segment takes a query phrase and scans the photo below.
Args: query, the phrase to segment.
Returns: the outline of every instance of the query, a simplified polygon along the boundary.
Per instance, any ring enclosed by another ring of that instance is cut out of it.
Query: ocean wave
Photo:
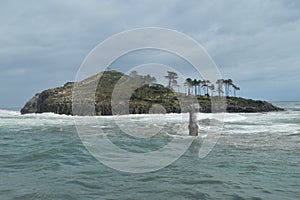
[[[85,125],[93,127],[98,127],[106,129],[115,127],[120,124],[128,125],[128,121],[138,125],[138,126],[147,128],[150,125],[161,127],[169,127],[169,129],[179,129],[175,132],[180,132],[178,125],[182,126],[188,122],[188,113],[152,114],[130,115],[108,116],[78,116],[62,115],[51,113],[29,114],[21,115],[20,112],[16,111],[0,109],[0,126],[10,128],[21,129],[40,126],[56,126],[61,127],[67,125]],[[300,129],[299,120],[300,112],[292,111],[287,111],[283,112],[259,113],[198,113],[197,115],[201,132],[205,132],[207,127],[217,124],[209,122],[220,122],[220,127],[224,123],[224,134],[257,134],[265,132],[276,133],[292,132]]]
[[[222,122],[232,122],[243,121],[247,119],[247,114],[231,113],[198,113],[197,118],[198,116],[198,120],[205,119],[214,119]]]
[[[15,116],[20,115],[22,114],[18,111],[8,110],[0,109],[0,116]]]

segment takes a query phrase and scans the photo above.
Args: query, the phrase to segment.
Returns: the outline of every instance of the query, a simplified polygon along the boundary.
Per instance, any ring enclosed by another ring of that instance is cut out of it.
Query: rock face
[[[120,114],[138,114],[151,113],[153,108],[159,104],[165,113],[180,113],[181,111],[180,103],[177,98],[175,93],[168,88],[161,85],[150,86],[146,84],[133,92],[128,105],[129,109],[127,112],[124,108],[124,113]],[[72,90],[74,86],[74,82],[68,82],[62,87],[58,87],[53,89],[49,89],[37,94],[29,100],[21,110],[21,114],[51,112],[59,114],[73,115],[72,108]],[[77,115],[112,115],[111,102],[112,91],[113,91],[115,85],[122,76],[127,76],[122,73],[115,71],[108,71],[103,73],[95,94],[95,99],[88,100],[95,108],[95,112],[90,113],[85,110],[80,111]],[[227,112],[259,112],[282,111],[283,109],[277,107],[265,101],[231,97],[227,97]],[[197,99],[200,106],[199,111],[208,113],[211,112],[211,101],[210,97],[204,96],[198,96]],[[89,90],[91,84],[98,80],[96,75],[75,84],[84,88],[83,92]],[[80,103],[86,102],[86,99],[77,99],[79,104]]]
[[[32,113],[36,113],[51,112],[59,114],[63,114],[72,115],[72,98],[71,98],[73,83],[69,82],[62,87],[55,88],[53,89],[49,89],[37,94],[29,100],[21,110],[21,114]]]
[[[227,100],[227,112],[243,112],[247,113],[256,112],[262,112],[279,111],[283,111],[284,109],[277,107],[268,102],[259,100],[246,99],[242,98],[238,98],[228,97]]]

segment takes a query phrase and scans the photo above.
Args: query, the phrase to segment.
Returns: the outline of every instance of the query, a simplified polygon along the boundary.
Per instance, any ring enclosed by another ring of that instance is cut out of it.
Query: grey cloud
[[[76,72],[83,59],[93,47],[111,35],[128,29],[149,26],[156,26],[174,29],[182,32],[192,37],[206,48],[222,71],[224,77],[230,77],[238,81],[243,93],[254,98],[263,98],[273,100],[287,100],[296,98],[295,92],[298,88],[299,81],[297,77],[300,73],[299,65],[300,5],[299,1],[287,0],[270,1],[266,0],[240,1],[233,0],[217,1],[124,1],[95,1],[91,0],[83,1],[36,1],[32,0],[24,1],[0,1],[0,91],[2,95],[0,102],[0,107],[22,106],[29,96],[40,90],[60,84],[75,77]],[[283,82],[289,93],[284,95],[278,92],[271,86]],[[28,85],[18,97],[18,85],[26,83]],[[259,83],[264,81],[268,83],[263,88]],[[7,89],[7,85],[11,86],[11,91]],[[29,76],[30,80],[25,81]]]

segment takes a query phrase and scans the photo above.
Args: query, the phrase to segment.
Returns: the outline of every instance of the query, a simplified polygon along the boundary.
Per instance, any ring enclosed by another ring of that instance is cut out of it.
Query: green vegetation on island
[[[82,112],[82,115],[112,115],[111,103],[112,95],[116,85],[120,79],[128,81],[127,87],[131,88],[133,92],[130,96],[128,107],[128,112],[123,114],[138,114],[151,113],[151,109],[157,105],[162,108],[161,112],[170,113],[178,113],[182,112],[179,99],[185,96],[193,96],[198,102],[200,106],[200,112],[211,112],[211,98],[226,95],[227,112],[260,112],[279,111],[284,110],[265,101],[246,99],[236,96],[236,91],[241,90],[238,86],[234,84],[231,79],[219,80],[214,83],[208,80],[200,80],[188,78],[183,85],[185,89],[183,92],[179,92],[178,75],[174,72],[168,71],[164,77],[168,80],[167,86],[156,83],[156,78],[149,75],[139,75],[136,71],[132,71],[129,75],[113,70],[109,70],[100,73],[77,83],[67,82],[64,86],[46,90],[37,94],[30,100],[26,104],[21,110],[21,114],[32,113],[54,112],[52,113],[72,115],[72,99],[78,102],[89,101],[95,104],[95,111],[91,113]],[[72,96],[72,90],[75,84],[84,94],[80,94],[80,97]],[[97,81],[98,81],[96,90],[94,92],[94,96],[88,95]],[[231,91],[233,91],[233,96],[229,96]],[[177,92],[173,89],[177,87]],[[87,97],[82,100],[82,96]]]

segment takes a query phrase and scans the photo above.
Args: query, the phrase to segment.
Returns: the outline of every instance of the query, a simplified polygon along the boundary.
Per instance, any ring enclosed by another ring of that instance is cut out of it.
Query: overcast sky
[[[34,94],[45,89],[62,85],[66,82],[74,80],[80,65],[89,52],[98,44],[110,36],[119,32],[134,28],[149,27],[159,27],[177,30],[193,38],[206,49],[219,68],[223,77],[233,79],[241,87],[240,95],[245,97],[275,101],[282,100],[300,100],[299,92],[300,76],[300,1],[280,0],[247,0],[201,1],[197,0],[193,1],[95,1],[91,0],[77,1],[55,1],[34,1],[0,0],[0,88],[0,108],[22,107]]]

